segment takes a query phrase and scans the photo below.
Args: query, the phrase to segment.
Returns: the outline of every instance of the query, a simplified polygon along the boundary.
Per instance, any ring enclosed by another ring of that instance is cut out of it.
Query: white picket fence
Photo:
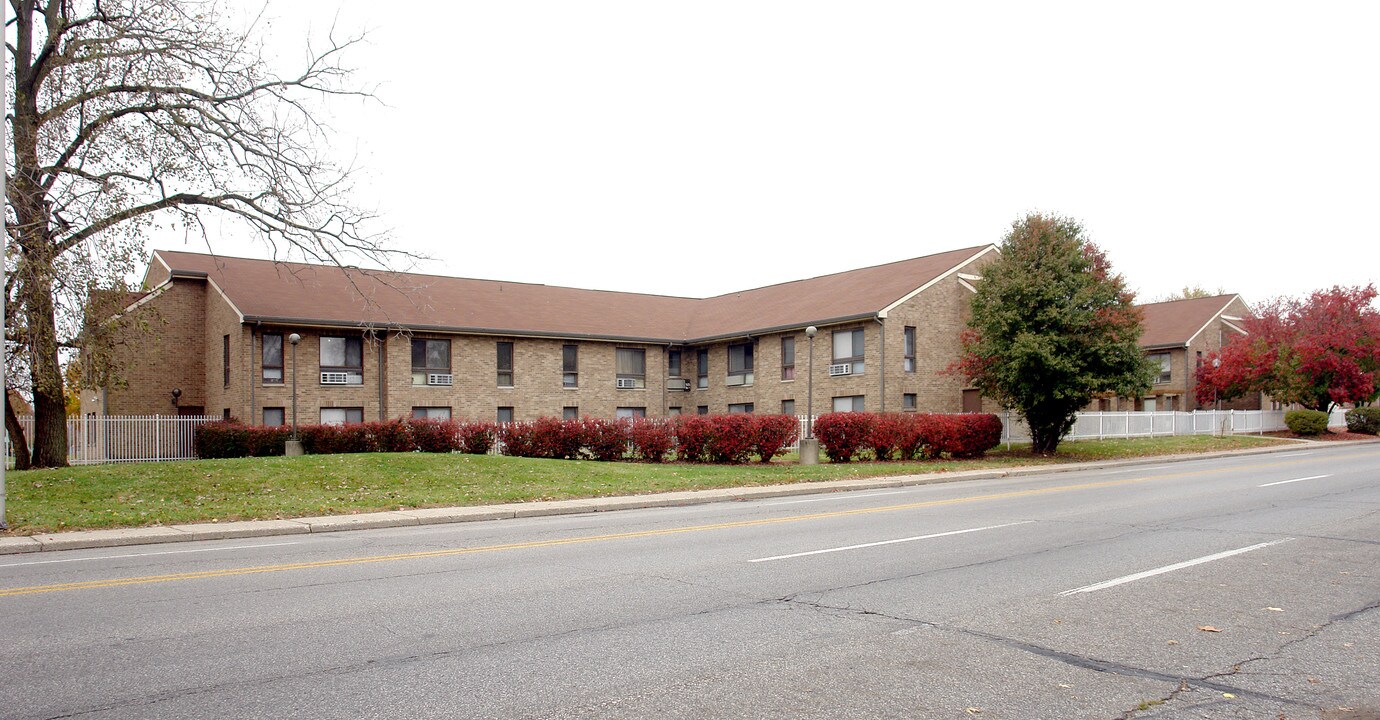
[[[1223,410],[1223,411],[1165,412],[1087,412],[1078,414],[1073,428],[1065,440],[1077,440],[1192,435],[1259,434],[1287,429],[1284,422],[1285,410],[1263,410],[1257,411]],[[1028,442],[1030,438],[1028,427],[1016,414],[1007,412],[999,415],[1003,422],[1003,443]],[[1329,426],[1345,426],[1345,410],[1334,410],[1329,417]]]
[[[194,459],[194,431],[202,424],[221,419],[209,416],[96,416],[67,419],[68,464],[78,465]],[[19,420],[28,442],[33,443],[33,416],[21,416]],[[7,431],[5,437],[5,458],[12,463],[13,454]]]

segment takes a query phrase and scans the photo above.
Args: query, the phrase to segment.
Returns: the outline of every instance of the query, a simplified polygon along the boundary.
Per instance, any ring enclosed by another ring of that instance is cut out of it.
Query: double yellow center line
[[[13,588],[0,590],[0,598],[49,593],[293,571],[456,556],[514,550],[532,549],[749,527],[762,526],[981,502],[995,501],[1074,491],[1109,488],[1162,480],[1286,466],[1311,461],[1294,461],[1093,482],[858,509],[641,531],[429,551],[369,556],[179,573],[174,573]]]

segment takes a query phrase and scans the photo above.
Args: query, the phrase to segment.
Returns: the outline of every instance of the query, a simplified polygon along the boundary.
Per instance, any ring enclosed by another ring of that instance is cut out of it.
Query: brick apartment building
[[[806,412],[811,346],[805,327],[819,328],[813,341],[814,409],[956,412],[979,410],[983,401],[959,376],[943,372],[957,357],[974,283],[998,251],[985,245],[702,299],[683,298],[223,257],[155,250],[144,280],[145,293],[122,302],[124,316],[150,329],[113,350],[121,381],[84,395],[83,412],[108,415],[207,414],[234,417],[257,425],[290,422],[294,374],[297,381],[298,423],[343,422],[413,416],[522,420],[548,416],[665,416],[683,413]],[[295,351],[288,338],[300,335]]]
[[[1143,334],[1140,343],[1148,358],[1159,364],[1161,371],[1148,393],[1142,398],[1105,398],[1095,401],[1090,410],[1117,411],[1186,411],[1214,408],[1212,403],[1199,403],[1195,398],[1197,387],[1195,372],[1210,352],[1219,351],[1236,336],[1246,334],[1240,323],[1250,312],[1240,295],[1228,294],[1209,297],[1146,304],[1139,306],[1143,314]],[[1256,392],[1221,404],[1221,409],[1260,410],[1263,397]]]

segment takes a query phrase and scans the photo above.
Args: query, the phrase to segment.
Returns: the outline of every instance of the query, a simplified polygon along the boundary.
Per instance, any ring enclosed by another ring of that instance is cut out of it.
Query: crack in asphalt
[[[798,593],[763,602],[805,606],[824,613],[833,612],[869,618],[880,618],[944,632],[968,636],[1086,670],[1177,684],[1180,689],[1171,694],[1171,700],[1188,688],[1203,688],[1249,698],[1314,709],[1321,708],[1304,702],[1241,688],[1228,684],[1217,682],[1217,678],[1228,677],[1237,673],[1245,662],[1235,664],[1230,671],[1199,677],[1176,676],[1149,669],[1067,652],[1013,638],[964,627],[885,613],[860,607],[831,605],[819,602],[800,599]]]

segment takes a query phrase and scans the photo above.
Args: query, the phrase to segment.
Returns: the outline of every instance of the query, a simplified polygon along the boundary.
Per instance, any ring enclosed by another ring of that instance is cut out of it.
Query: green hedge
[[[1291,432],[1301,436],[1315,436],[1323,434],[1327,431],[1329,419],[1328,413],[1314,410],[1295,410],[1285,413],[1285,423]]]
[[[1359,407],[1347,411],[1345,415],[1348,431],[1355,433],[1375,435],[1380,434],[1380,408],[1374,407]]]

